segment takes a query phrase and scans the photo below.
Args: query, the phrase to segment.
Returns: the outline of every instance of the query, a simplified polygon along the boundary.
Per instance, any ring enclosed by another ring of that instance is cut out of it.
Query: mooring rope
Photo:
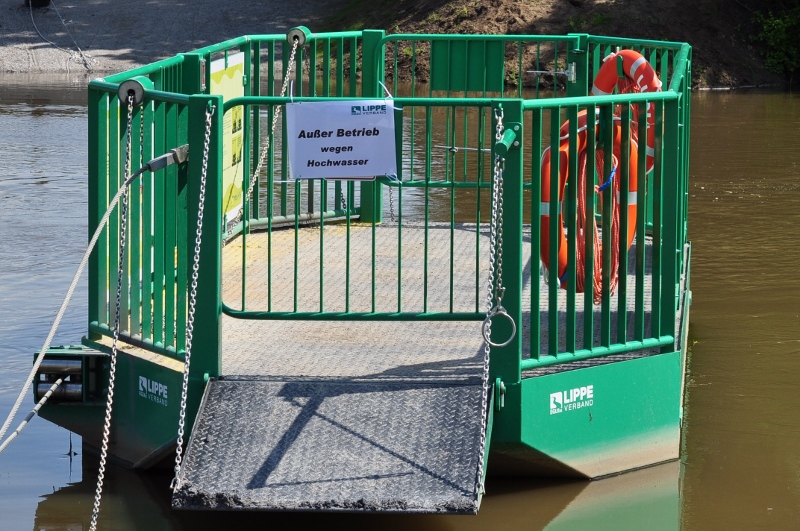
[[[188,146],[184,145],[150,161],[143,167],[125,180],[109,204],[108,208],[99,223],[91,239],[54,320],[51,326],[50,330],[21,391],[15,402],[0,431],[0,442],[5,434],[16,415],[22,402],[30,387],[58,328],[92,252],[114,209],[130,183],[145,172],[155,172],[171,164],[185,162],[188,157]]]
[[[91,73],[93,70],[89,63],[87,55],[82,50],[69,30],[64,20],[53,1],[51,0],[51,4],[65,29],[70,36],[78,51],[78,54],[82,60],[87,71]],[[58,45],[44,36],[38,27],[34,19],[33,12],[33,4],[32,0],[28,1],[30,18],[35,30],[42,40],[48,43],[57,49],[70,55],[70,61],[76,54],[74,51],[63,48]]]
[[[113,210],[129,184],[144,171],[140,170],[126,180],[112,200],[107,211],[101,220],[80,263],[52,325],[50,331],[30,372],[25,384],[0,431],[0,441],[2,439],[15,416],[44,358],[76,288],[81,275],[87,264],[90,256]]]
[[[62,23],[67,33],[70,37],[76,48],[82,60],[85,67],[90,74],[93,70],[89,62],[88,57],[83,51],[72,34],[63,18],[60,14],[54,0],[50,0],[51,5]],[[30,0],[29,3],[33,3]]]
[[[55,391],[63,382],[63,377],[56,380],[42,398],[38,401],[36,405],[32,410],[20,424],[15,431],[0,444],[0,453],[2,453],[8,446],[22,431],[28,424],[28,423],[39,410],[47,401]]]

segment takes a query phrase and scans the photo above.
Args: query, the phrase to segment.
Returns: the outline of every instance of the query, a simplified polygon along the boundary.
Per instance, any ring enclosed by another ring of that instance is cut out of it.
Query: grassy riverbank
[[[322,30],[378,28],[393,33],[491,33],[520,34],[565,34],[573,32],[686,42],[693,46],[694,87],[727,87],[781,84],[789,77],[765,67],[766,46],[758,37],[761,29],[756,19],[760,5],[756,0],[666,0],[655,2],[637,0],[348,0],[340,11],[325,19]]]

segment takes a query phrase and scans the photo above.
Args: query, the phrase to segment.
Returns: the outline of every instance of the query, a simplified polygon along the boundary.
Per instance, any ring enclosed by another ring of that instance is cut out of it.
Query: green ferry
[[[404,35],[371,30],[316,34],[301,26],[284,35],[248,35],[89,83],[89,230],[100,235],[89,259],[89,317],[81,345],[45,349],[34,383],[36,401],[60,378],[64,381],[38,414],[82,436],[84,444],[136,469],[176,467],[172,506],[180,509],[369,511],[477,513],[487,473],[598,479],[679,458],[689,316],[691,246],[687,236],[691,51],[689,44],[571,34],[564,36],[492,35]]]

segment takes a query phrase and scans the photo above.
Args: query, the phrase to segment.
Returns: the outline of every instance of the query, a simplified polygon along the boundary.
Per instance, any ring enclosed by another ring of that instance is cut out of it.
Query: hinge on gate
[[[505,385],[500,378],[496,378],[494,389],[494,402],[496,411],[500,411],[504,406],[504,400],[506,389]]]

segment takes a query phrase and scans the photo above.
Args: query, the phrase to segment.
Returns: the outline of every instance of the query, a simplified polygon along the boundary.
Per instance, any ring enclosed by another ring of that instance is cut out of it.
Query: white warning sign
[[[394,114],[394,106],[385,100],[356,100],[350,101],[294,103],[287,104],[286,109],[290,174],[293,179],[373,179],[377,176],[397,175]]]

